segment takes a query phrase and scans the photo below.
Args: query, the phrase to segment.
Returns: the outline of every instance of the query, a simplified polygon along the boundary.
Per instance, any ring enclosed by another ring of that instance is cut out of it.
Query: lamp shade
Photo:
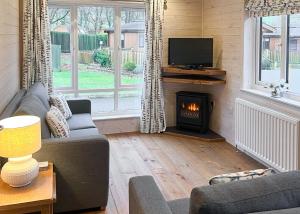
[[[30,155],[38,151],[41,147],[41,127],[40,118],[35,116],[29,116],[17,116],[4,119],[0,121],[0,156],[10,158],[20,157]]]

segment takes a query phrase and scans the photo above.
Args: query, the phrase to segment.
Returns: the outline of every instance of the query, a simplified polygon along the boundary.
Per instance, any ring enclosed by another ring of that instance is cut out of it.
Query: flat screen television
[[[173,66],[177,66],[189,68],[194,68],[213,67],[213,38],[169,38],[168,64]]]

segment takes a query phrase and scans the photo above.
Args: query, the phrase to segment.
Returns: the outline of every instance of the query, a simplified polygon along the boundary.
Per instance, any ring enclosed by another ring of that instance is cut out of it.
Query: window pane
[[[300,78],[300,15],[298,14],[296,15],[290,15],[289,31],[289,79],[290,89],[291,91],[296,93],[300,93],[300,86],[299,82]]]
[[[113,57],[113,47],[112,43],[114,35],[114,12],[113,8],[101,7],[78,7],[78,48],[79,46],[78,55],[78,77],[79,89],[95,89],[114,88],[114,82]]]
[[[260,57],[260,76],[259,80],[268,83],[273,83],[281,80],[281,76],[280,78],[281,64],[282,60],[281,59],[282,38],[281,33],[281,16],[274,16],[270,17],[263,17],[261,23],[261,47],[260,52],[261,50]]]
[[[50,7],[49,10],[50,27],[51,33],[51,42],[52,58],[53,76],[53,80],[54,88],[61,88],[68,87],[68,88],[72,87],[72,63],[70,35],[71,29],[71,20],[70,9]]]
[[[119,110],[124,111],[139,111],[141,108],[141,91],[143,90],[132,90],[130,91],[120,91],[119,94]]]
[[[144,44],[145,22],[145,10],[143,9],[130,8],[126,8],[121,10],[121,46],[122,50],[121,69],[121,85],[134,85],[141,84],[143,80],[143,74],[144,52]]]
[[[114,93],[112,92],[96,92],[98,93],[92,92],[94,93],[81,93],[80,92],[79,97],[84,98],[88,98],[91,100],[92,112],[92,116],[102,115],[105,114],[110,113],[114,111]]]

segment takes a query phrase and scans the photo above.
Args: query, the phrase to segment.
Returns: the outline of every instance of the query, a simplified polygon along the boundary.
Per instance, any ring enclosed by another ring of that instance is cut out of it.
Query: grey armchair
[[[149,176],[136,177],[129,180],[129,213],[132,214],[217,214],[231,214],[254,213],[269,214],[273,213],[280,214],[285,214],[300,213],[300,171],[281,173],[270,176],[258,178],[252,180],[236,181],[230,183],[194,188],[191,193],[190,199],[186,198],[172,201],[166,201],[159,190],[153,178]]]
[[[99,207],[103,208],[106,207],[108,198],[109,176],[109,145],[107,139],[100,135],[93,135],[95,136],[68,138],[63,140],[57,139],[51,139],[43,140],[42,149],[33,156],[39,161],[50,161],[54,163],[57,182],[57,200],[54,207],[55,212],[59,212],[72,211]]]

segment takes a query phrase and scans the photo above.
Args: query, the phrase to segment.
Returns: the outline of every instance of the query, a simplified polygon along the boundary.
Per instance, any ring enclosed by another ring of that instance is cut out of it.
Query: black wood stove
[[[202,133],[206,133],[209,129],[209,120],[210,116],[209,103],[209,94],[205,93],[200,93],[180,91],[176,93],[177,101],[177,116],[176,129],[185,129],[195,131]]]

